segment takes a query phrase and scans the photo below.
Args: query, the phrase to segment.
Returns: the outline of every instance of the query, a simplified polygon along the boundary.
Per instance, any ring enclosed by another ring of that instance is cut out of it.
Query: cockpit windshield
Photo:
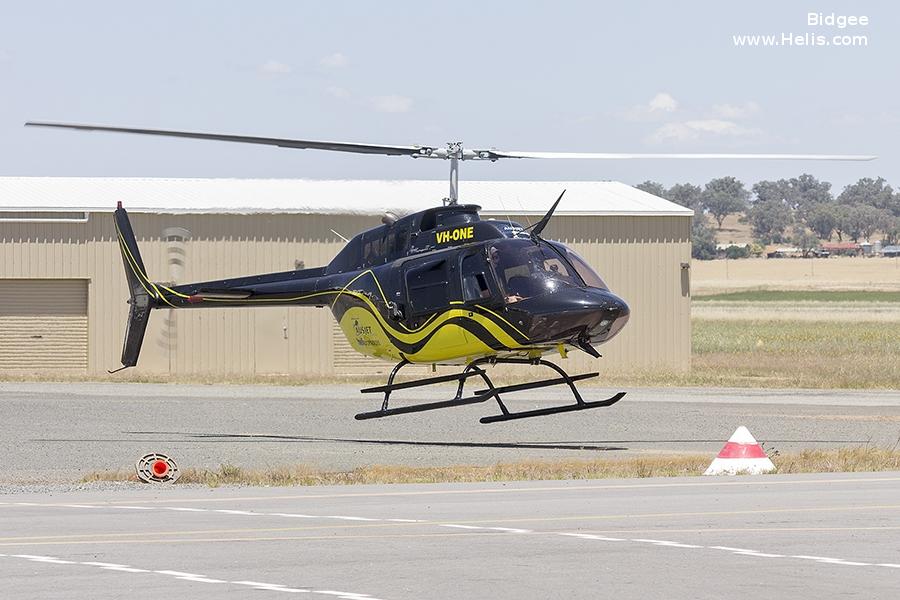
[[[558,248],[558,250],[563,253],[575,269],[587,287],[591,287],[608,290],[608,287],[600,276],[587,262],[572,250],[564,247]]]
[[[554,292],[563,286],[583,286],[582,281],[569,264],[551,246],[544,244],[536,244],[529,240],[517,240],[510,239],[497,242],[490,247],[489,258],[501,285],[507,304],[525,299]]]

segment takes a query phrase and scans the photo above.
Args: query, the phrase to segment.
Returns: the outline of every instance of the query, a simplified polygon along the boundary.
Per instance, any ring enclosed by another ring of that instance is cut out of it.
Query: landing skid
[[[599,376],[597,372],[570,376],[561,368],[553,363],[540,359],[528,359],[485,357],[469,363],[461,373],[426,378],[395,384],[394,379],[401,368],[410,363],[404,360],[397,364],[391,372],[386,385],[362,389],[360,393],[384,393],[381,410],[356,414],[355,419],[362,420],[482,403],[494,398],[500,409],[500,414],[480,418],[480,423],[492,423],[611,406],[623,398],[626,392],[620,392],[605,400],[587,402],[583,400],[574,382]],[[558,385],[568,385],[576,402],[572,404],[511,413],[501,398],[502,394],[549,387]],[[556,371],[561,377],[505,386],[495,386],[480,364],[514,364],[543,365]],[[428,386],[457,380],[458,385],[455,397],[449,400],[389,408],[390,393],[399,390]],[[464,385],[471,377],[480,377],[487,387],[469,396],[463,396]]]

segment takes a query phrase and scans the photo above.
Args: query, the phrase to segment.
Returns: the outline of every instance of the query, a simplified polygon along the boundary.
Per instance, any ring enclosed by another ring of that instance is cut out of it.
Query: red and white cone
[[[718,455],[703,474],[708,475],[758,474],[771,472],[776,469],[761,446],[754,438],[746,427],[740,426],[729,439]]]

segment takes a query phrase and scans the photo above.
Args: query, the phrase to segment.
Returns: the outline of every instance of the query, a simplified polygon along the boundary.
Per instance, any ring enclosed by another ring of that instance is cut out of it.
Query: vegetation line
[[[549,461],[532,460],[483,466],[414,467],[400,466],[370,466],[347,471],[323,471],[307,465],[286,466],[260,470],[246,469],[232,465],[224,465],[216,469],[185,469],[179,480],[179,484],[199,484],[215,487],[226,485],[289,486],[419,483],[477,482],[666,477],[701,475],[713,458],[707,455],[656,455],[613,459]],[[863,447],[848,447],[828,450],[807,450],[796,453],[774,454],[772,459],[779,473],[867,472],[900,470],[900,450],[893,448]],[[132,471],[100,471],[88,474],[81,481],[85,483],[108,481],[138,481]]]
[[[757,289],[759,290],[741,290],[741,291],[693,295],[692,300],[701,302],[710,301],[749,301],[772,302],[883,302],[900,303],[900,292],[878,291],[860,291],[774,290]]]

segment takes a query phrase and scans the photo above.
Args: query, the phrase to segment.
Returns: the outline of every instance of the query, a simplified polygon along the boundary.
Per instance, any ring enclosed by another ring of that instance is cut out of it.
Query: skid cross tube
[[[362,393],[384,393],[384,399],[380,410],[355,414],[357,421],[480,403],[495,399],[501,412],[497,415],[487,416],[480,419],[480,423],[492,423],[610,406],[622,399],[626,392],[620,392],[605,400],[585,402],[574,382],[599,376],[596,372],[571,376],[556,364],[541,359],[484,357],[470,362],[461,373],[426,378],[394,384],[395,376],[402,367],[410,363],[405,359],[396,365],[391,372],[386,385],[362,389]],[[574,403],[564,405],[517,412],[511,412],[501,398],[503,394],[548,387],[567,384],[573,395]],[[496,387],[480,364],[518,364],[548,367],[557,372],[560,377]],[[396,390],[423,387],[452,381],[458,381],[456,394],[453,399],[447,400],[389,408],[388,404],[391,393]],[[464,386],[470,377],[480,377],[486,387],[467,397],[463,396]]]

